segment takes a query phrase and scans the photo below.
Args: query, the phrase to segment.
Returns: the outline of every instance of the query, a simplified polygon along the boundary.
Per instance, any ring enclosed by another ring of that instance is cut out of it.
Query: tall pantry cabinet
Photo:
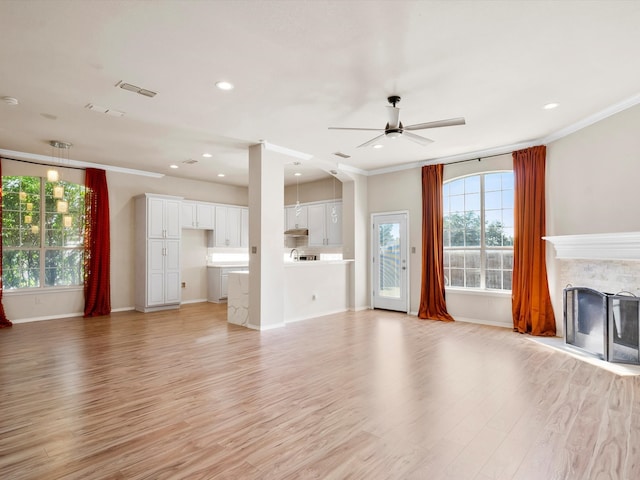
[[[182,205],[182,197],[153,194],[144,194],[135,198],[135,216],[136,228],[135,249],[136,253],[135,264],[136,287],[135,302],[135,309],[142,312],[148,312],[175,308],[179,307],[181,298],[180,255],[181,227],[180,217]]]

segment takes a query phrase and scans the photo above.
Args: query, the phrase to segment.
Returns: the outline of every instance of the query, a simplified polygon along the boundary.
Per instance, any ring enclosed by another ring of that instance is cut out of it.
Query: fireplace
[[[640,364],[640,298],[627,295],[612,295],[608,297],[608,361],[627,363]]]
[[[566,343],[579,348],[604,360],[623,363],[640,364],[640,298],[630,295],[604,293],[591,288],[581,287],[569,287],[564,290],[564,305],[565,339]]]
[[[565,339],[566,343],[580,348],[604,360],[607,360],[607,295],[594,289],[582,287],[569,287],[564,290]]]

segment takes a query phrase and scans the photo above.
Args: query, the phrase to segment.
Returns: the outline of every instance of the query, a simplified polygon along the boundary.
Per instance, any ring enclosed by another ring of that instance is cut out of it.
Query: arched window
[[[514,216],[513,212],[514,198],[514,179],[512,171],[477,174],[448,181],[443,184],[444,254],[445,283],[447,287],[500,290],[511,291],[513,260]]]

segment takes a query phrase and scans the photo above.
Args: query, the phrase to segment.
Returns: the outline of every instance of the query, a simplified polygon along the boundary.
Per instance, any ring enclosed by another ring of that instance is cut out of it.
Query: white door
[[[372,214],[372,277],[373,293],[372,302],[373,308],[378,308],[405,312],[409,311],[408,293],[409,289],[408,281],[409,275],[407,250],[408,237],[407,226],[407,213],[396,213],[392,214]]]

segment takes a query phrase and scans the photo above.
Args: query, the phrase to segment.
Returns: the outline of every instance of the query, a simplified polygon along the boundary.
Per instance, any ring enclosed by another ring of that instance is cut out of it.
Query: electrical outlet
[[[182,288],[186,288],[186,282],[181,282],[181,286]]]

